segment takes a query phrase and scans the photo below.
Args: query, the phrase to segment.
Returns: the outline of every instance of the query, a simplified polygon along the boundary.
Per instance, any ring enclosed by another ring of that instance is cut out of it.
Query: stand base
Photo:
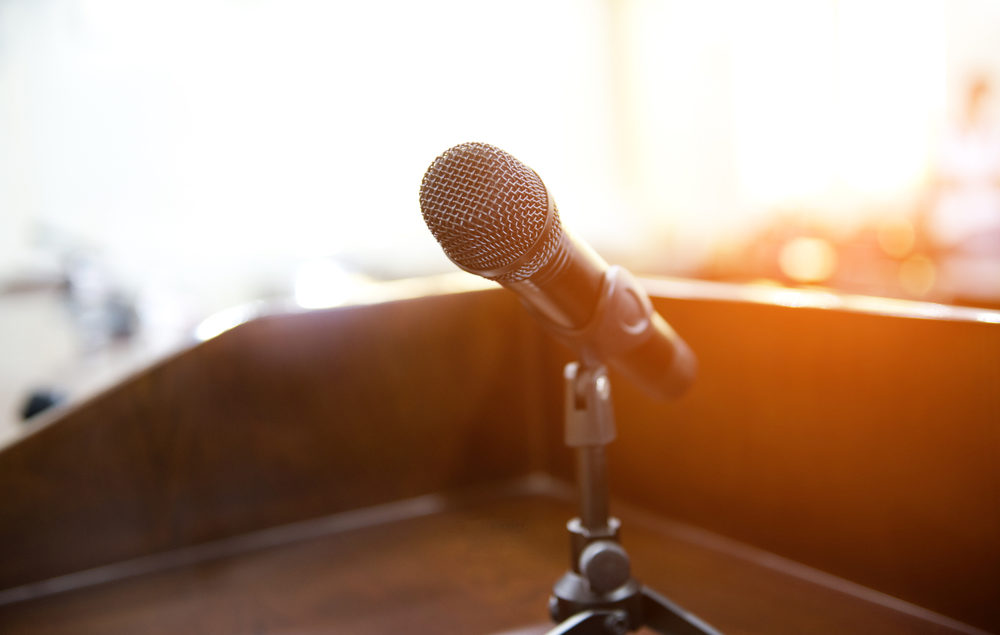
[[[598,596],[590,591],[587,580],[573,571],[567,573],[556,583],[550,601],[550,613],[554,621],[560,623],[546,635],[619,635],[645,627],[666,635],[721,635],[717,630],[660,594],[640,584],[633,579],[612,592]]]
[[[571,545],[571,568],[554,586],[549,605],[551,618],[560,624],[547,635],[617,635],[647,627],[666,635],[720,635],[716,630],[664,597],[638,583],[631,575],[629,557],[619,542],[620,521],[609,516],[607,478],[605,466],[605,446],[615,438],[614,412],[612,407],[609,382],[604,365],[583,365],[573,362],[564,367],[564,390],[566,442],[577,453],[577,479],[580,490],[580,516],[567,523]]]

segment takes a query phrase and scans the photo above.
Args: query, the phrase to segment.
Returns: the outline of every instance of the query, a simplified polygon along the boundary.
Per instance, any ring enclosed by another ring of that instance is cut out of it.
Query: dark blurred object
[[[67,303],[73,319],[79,330],[79,335],[85,352],[94,352],[115,341],[130,338],[138,331],[139,325],[138,313],[130,296],[110,272],[97,259],[78,254],[66,258],[65,265],[67,282],[66,289]]]
[[[0,295],[30,293],[42,291],[61,291],[66,289],[68,282],[64,276],[38,272],[22,273],[9,276],[0,281]]]
[[[22,420],[27,421],[36,415],[62,403],[65,401],[65,395],[60,391],[48,387],[33,389],[25,400],[20,413]]]

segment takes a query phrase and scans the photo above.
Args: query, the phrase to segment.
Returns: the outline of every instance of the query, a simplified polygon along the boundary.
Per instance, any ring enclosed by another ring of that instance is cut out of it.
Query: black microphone
[[[420,205],[425,222],[450,259],[462,269],[497,282],[520,295],[523,303],[545,326],[580,355],[585,364],[605,363],[659,399],[676,397],[692,383],[697,363],[689,348],[653,308],[648,296],[634,277],[621,267],[607,265],[586,243],[574,238],[562,227],[554,200],[537,174],[505,151],[484,143],[467,143],[452,147],[435,160],[424,175],[420,190]]]

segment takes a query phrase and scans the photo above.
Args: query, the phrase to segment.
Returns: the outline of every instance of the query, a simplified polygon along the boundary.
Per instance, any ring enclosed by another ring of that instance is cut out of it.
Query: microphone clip
[[[574,328],[557,323],[524,301],[524,306],[559,340],[577,352],[583,365],[592,369],[603,364],[620,373],[652,397],[663,400],[679,397],[690,385],[696,373],[697,363],[693,353],[655,310],[649,297],[636,278],[621,266],[609,266],[604,274],[597,303],[587,322],[582,327]]]
[[[554,335],[579,353],[583,361],[590,367],[614,359],[640,346],[654,334],[653,317],[655,313],[649,298],[636,279],[629,271],[618,265],[611,265],[605,272],[597,305],[587,323],[583,327],[575,328],[562,326],[542,316],[537,315]]]

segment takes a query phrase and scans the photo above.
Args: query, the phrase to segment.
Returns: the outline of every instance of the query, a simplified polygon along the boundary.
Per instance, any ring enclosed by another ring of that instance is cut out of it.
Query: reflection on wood
[[[1000,326],[973,322],[925,320],[747,304],[718,305],[660,300],[658,305],[699,354],[702,374],[688,397],[670,404],[655,404],[616,381],[620,436],[612,447],[613,485],[623,499],[723,533],[932,609],[994,630],[1000,628],[1000,479]]]
[[[529,408],[531,377],[538,372],[536,333],[515,302],[503,294],[474,293],[364,307],[266,318],[248,323],[160,365],[75,410],[0,454],[0,543],[7,552],[0,560],[0,587],[5,588],[103,564],[351,508],[518,474],[538,466],[531,450],[532,429],[540,428],[537,408]]]
[[[562,524],[573,511],[565,502],[545,497],[497,498],[484,493],[475,501],[460,502],[440,513],[328,536],[192,566],[8,607],[0,616],[4,632],[62,634],[85,632],[172,634],[194,628],[207,633],[272,633],[295,632],[370,634],[403,633],[538,633],[546,618],[546,600],[553,581],[565,570],[566,539]],[[636,561],[637,575],[689,609],[708,617],[725,633],[813,633],[948,634],[960,631],[801,580],[781,572],[694,544],[690,540],[624,515],[628,532],[624,542]]]
[[[508,293],[497,291],[434,296],[385,304],[260,318],[164,361],[0,452],[0,589],[389,501],[498,481],[541,470],[568,479],[572,473],[561,430],[561,365],[570,355],[540,332]],[[943,320],[732,301],[691,293],[686,299],[654,298],[658,308],[699,354],[701,371],[692,393],[674,403],[656,404],[613,375],[619,437],[610,449],[611,486],[616,499],[717,532],[983,628],[1000,631],[1000,390],[1000,326],[954,316]],[[268,632],[342,624],[341,632],[384,632],[409,619],[412,632],[480,632],[519,629],[534,622],[550,586],[565,565],[562,525],[569,511],[555,502],[480,503],[487,511],[520,524],[524,541],[502,547],[449,512],[425,518],[245,557],[0,607],[0,623],[24,625],[45,614],[69,624],[75,616],[112,620],[161,614],[165,625],[196,624],[210,632]],[[625,541],[646,580],[724,630],[735,632],[949,632],[947,628],[865,608],[755,568],[675,550],[655,530],[626,527]],[[337,572],[362,576],[349,602],[338,597]],[[429,627],[432,616],[459,610],[458,629]],[[417,572],[429,568],[436,583],[417,584]],[[469,589],[469,558],[483,568]],[[393,568],[402,548],[413,570]],[[219,601],[194,597],[209,588]],[[239,618],[243,602],[258,611]]]

